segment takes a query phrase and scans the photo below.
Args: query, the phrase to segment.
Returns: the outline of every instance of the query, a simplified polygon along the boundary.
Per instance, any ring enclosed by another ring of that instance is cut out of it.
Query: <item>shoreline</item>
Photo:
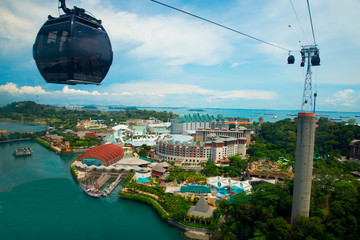
[[[140,203],[150,206],[156,213],[160,218],[161,220],[166,221],[169,225],[178,229],[181,230],[186,237],[192,239],[200,240],[204,240],[211,239],[211,236],[215,234],[217,230],[212,230],[204,228],[200,228],[192,226],[188,226],[173,219],[168,215],[167,216],[167,217],[162,215],[161,213],[162,211],[157,208],[161,205],[153,198],[148,196],[144,196],[143,194],[137,194],[126,192],[125,193],[123,189],[118,192],[120,198]],[[161,208],[166,214],[168,214],[165,210]],[[137,196],[141,196],[142,197],[137,197]],[[144,200],[147,199],[146,201]]]
[[[22,138],[20,139],[12,139],[8,140],[0,141],[0,144],[14,142],[25,141],[32,140],[32,138]]]

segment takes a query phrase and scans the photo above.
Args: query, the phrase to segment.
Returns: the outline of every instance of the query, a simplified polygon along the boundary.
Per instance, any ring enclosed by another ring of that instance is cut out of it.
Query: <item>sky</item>
[[[46,83],[40,74],[33,59],[32,49],[37,33],[46,20],[48,15],[59,16],[58,4],[56,0],[30,0],[24,1],[2,0],[0,4],[0,106],[16,101],[32,100],[41,104],[74,105],[99,105],[157,107],[222,108],[292,110],[300,110],[301,106],[306,70],[300,67],[300,51],[302,46],[314,43],[306,0],[160,0],[164,3],[210,20],[249,35],[292,51],[296,59],[294,65],[287,65],[288,51],[252,39],[158,4],[149,0],[67,0],[67,8],[77,6],[85,9],[101,20],[110,38],[114,55],[113,63],[107,75],[100,85],[66,85]],[[360,0],[331,1],[325,0],[310,1],[310,5],[316,43],[320,51],[321,66],[312,67],[312,90],[317,92],[316,111],[335,111],[360,112],[360,13]]]

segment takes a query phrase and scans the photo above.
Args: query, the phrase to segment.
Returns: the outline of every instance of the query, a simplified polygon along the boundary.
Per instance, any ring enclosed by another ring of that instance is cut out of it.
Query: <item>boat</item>
[[[85,193],[90,196],[94,198],[99,198],[102,194],[96,187],[92,186],[82,185],[82,187]]]
[[[264,113],[264,115],[275,115],[272,113]]]
[[[341,118],[349,118],[349,116],[338,116]]]
[[[276,114],[275,116],[269,118],[272,119],[277,119],[277,118]]]
[[[355,117],[360,117],[360,115],[355,115]]]
[[[342,119],[332,118],[330,119],[333,121],[342,121]]]
[[[31,156],[32,154],[32,149],[30,147],[26,146],[25,147],[17,148],[14,149],[14,155],[17,156]]]

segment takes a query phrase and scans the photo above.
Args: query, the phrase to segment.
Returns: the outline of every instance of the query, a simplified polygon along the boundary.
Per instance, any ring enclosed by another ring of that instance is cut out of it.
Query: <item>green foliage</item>
[[[206,165],[201,171],[201,173],[205,175],[207,177],[213,176],[217,176],[221,175],[219,169],[211,159],[209,159],[206,164]]]
[[[178,115],[171,112],[158,112],[151,110],[128,109],[124,111],[118,111],[104,112],[90,108],[93,111],[74,111],[60,107],[38,104],[31,101],[24,101],[22,102],[14,102],[5,106],[0,108],[0,118],[11,119],[19,121],[40,123],[59,128],[68,129],[75,129],[77,122],[81,120],[96,119],[100,119],[105,120],[105,124],[109,125],[115,122],[125,122],[126,120],[134,118],[139,119],[148,119],[153,117],[165,122],[169,119],[177,118]]]
[[[165,193],[165,192],[162,188],[158,187],[153,187],[141,184],[138,184],[133,181],[130,181],[130,182],[123,186],[133,191],[138,190],[143,192],[147,192],[155,195],[158,196],[158,200],[157,200],[162,207],[169,213],[171,218],[175,220],[182,220],[186,215],[189,208],[189,206],[185,199],[180,196],[176,196],[168,194]],[[121,192],[118,193],[121,194]]]
[[[203,173],[197,173],[196,170],[192,169],[187,170],[180,168],[176,166],[171,166],[169,170],[170,174],[167,180],[170,181],[175,179],[179,182],[188,181],[192,182],[196,182],[200,184],[206,183],[206,178]]]
[[[139,151],[139,153],[138,153],[140,157],[147,157],[147,151],[145,149],[141,148]]]

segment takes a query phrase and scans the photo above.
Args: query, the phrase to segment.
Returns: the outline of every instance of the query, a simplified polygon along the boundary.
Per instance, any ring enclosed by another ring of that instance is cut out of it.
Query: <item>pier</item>
[[[108,191],[107,190],[105,194],[107,195],[111,194],[111,193],[120,182],[121,180],[121,178],[123,174],[121,172],[121,175],[120,173],[114,182],[110,184]]]
[[[99,176],[98,180],[93,184],[99,188],[101,188],[111,177],[111,175],[107,173],[102,173],[100,177]]]

